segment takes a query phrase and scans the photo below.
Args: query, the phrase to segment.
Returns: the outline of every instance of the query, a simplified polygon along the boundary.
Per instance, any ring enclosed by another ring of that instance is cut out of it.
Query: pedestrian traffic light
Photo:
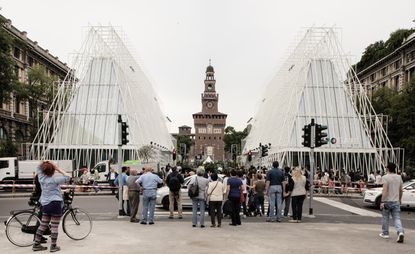
[[[327,126],[322,125],[318,124],[316,124],[315,131],[315,147],[319,147],[323,145],[326,145],[328,142],[326,136],[327,138],[327,133],[322,131],[328,130],[327,129]]]
[[[269,146],[266,145],[262,146],[261,151],[261,157],[265,157],[268,156],[268,147]]]
[[[176,159],[176,155],[177,157],[176,152],[176,151],[174,148],[172,152],[172,158],[174,162]]]
[[[124,145],[128,144],[129,143],[129,139],[128,141],[127,136],[130,134],[127,131],[128,127],[129,127],[126,122],[121,122],[121,142],[122,140],[121,144]]]
[[[250,163],[252,160],[252,154],[251,149],[249,152],[248,150],[248,154],[247,158]]]
[[[305,147],[311,147],[311,125],[309,124],[307,125],[305,125],[302,129],[304,133],[302,136],[303,140],[302,145]]]

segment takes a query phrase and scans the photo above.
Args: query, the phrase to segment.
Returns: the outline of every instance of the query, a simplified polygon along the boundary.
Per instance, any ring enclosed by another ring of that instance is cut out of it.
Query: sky
[[[177,127],[183,125],[193,126],[192,114],[200,111],[202,106],[200,96],[204,88],[205,71],[210,58],[215,69],[216,89],[219,94],[219,111],[228,114],[227,125],[232,126],[239,130],[245,128],[249,119],[254,116],[266,86],[286,59],[287,51],[300,31],[305,28],[315,26],[333,26],[341,28],[341,41],[345,52],[351,59],[352,64],[357,62],[368,45],[379,40],[386,40],[391,32],[397,29],[415,27],[415,0],[409,0],[277,0],[69,0],[0,0],[0,14],[12,20],[13,25],[22,31],[26,31],[29,37],[64,62],[71,64],[71,57],[81,46],[85,29],[88,25],[113,25],[123,29],[151,81],[162,103],[161,108],[172,122],[165,121],[170,132],[177,132]]]

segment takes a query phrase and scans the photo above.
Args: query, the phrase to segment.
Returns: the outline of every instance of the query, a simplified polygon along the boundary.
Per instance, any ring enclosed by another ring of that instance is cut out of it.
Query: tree
[[[8,140],[1,142],[0,143],[0,157],[15,157],[17,154],[17,149],[15,144],[9,139]]]
[[[225,151],[230,152],[231,150],[231,145],[233,144],[237,144],[240,150],[241,141],[248,135],[248,129],[246,128],[242,131],[236,131],[233,126],[229,126],[225,128],[224,139],[225,147]]]
[[[149,145],[145,145],[138,149],[138,156],[144,161],[142,162],[148,163],[149,160],[153,158],[154,154],[154,151],[153,151],[151,146]]]
[[[393,146],[405,148],[405,153],[406,165],[412,168],[415,168],[415,78],[413,78],[400,93],[396,93],[387,88],[382,88],[375,92],[372,98],[372,104],[376,113],[381,113],[389,115],[390,119],[388,131],[388,136]]]
[[[365,50],[362,56],[360,61],[356,64],[353,67],[357,73],[363,70],[381,59],[394,51],[399,47],[400,47],[405,38],[406,38],[411,34],[415,32],[415,29],[398,29],[390,34],[389,39],[385,42],[381,40],[369,45]]]
[[[0,103],[4,102],[8,102],[10,99],[10,93],[14,91],[17,81],[17,77],[14,71],[14,63],[10,54],[12,49],[13,41],[9,34],[7,32],[4,27],[5,19],[0,17]]]
[[[55,76],[49,76],[46,71],[45,67],[38,65],[28,71],[28,77],[27,84],[23,84],[15,87],[15,92],[17,100],[24,100],[28,101],[29,105],[29,116],[31,116],[31,124],[33,127],[31,133],[31,139],[34,138],[41,123],[37,120],[44,118],[39,114],[40,105],[44,105],[49,106],[53,101],[54,97],[54,93],[58,88],[58,78]]]
[[[186,144],[186,153],[189,153],[190,149],[192,145],[192,141],[190,137],[191,136],[185,135],[178,135],[177,138],[177,145],[176,150],[179,155],[180,153],[180,144],[182,144],[182,143]]]

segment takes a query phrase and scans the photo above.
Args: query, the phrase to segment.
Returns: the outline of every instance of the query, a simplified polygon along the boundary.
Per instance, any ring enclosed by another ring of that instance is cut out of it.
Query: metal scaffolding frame
[[[259,143],[272,143],[268,157],[254,159],[253,164],[269,166],[274,160],[278,160],[283,165],[307,167],[309,162],[308,150],[302,146],[302,128],[314,118],[318,124],[328,125],[328,137],[334,137],[339,141],[335,144],[329,144],[315,149],[317,166],[325,170],[333,169],[347,171],[363,170],[364,171],[383,170],[386,162],[393,161],[403,168],[403,149],[393,147],[383,127],[381,119],[377,116],[360,82],[352,69],[349,61],[343,52],[339,41],[337,28],[315,27],[306,29],[298,39],[288,58],[268,85],[262,98],[244,147],[244,153],[257,149]]]
[[[79,52],[74,55],[73,68],[59,87],[59,90],[30,148],[29,159],[72,159],[76,161],[77,167],[82,166],[92,167],[98,161],[116,158],[119,131],[117,121],[117,115],[122,115],[123,120],[128,122],[129,128],[129,144],[123,147],[123,159],[139,159],[137,150],[144,145],[157,144],[154,158],[165,163],[169,162],[169,151],[173,149],[172,138],[168,131],[165,116],[160,108],[159,100],[148,77],[140,64],[136,60],[127,44],[127,39],[125,35],[120,29],[109,26],[94,26],[88,28],[85,40]]]

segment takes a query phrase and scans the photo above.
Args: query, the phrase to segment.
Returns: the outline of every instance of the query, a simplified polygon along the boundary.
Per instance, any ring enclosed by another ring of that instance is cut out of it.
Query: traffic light
[[[236,161],[237,155],[237,145],[235,144],[231,144],[231,156],[233,161]]]
[[[127,132],[128,126],[126,122],[121,122],[121,129],[122,135],[122,139],[121,141],[122,145],[125,145],[129,143],[129,139],[128,141],[127,136],[130,134]]]
[[[268,156],[268,147],[269,146],[266,145],[262,146],[261,153],[261,157],[265,157]]]
[[[316,124],[315,131],[315,147],[319,147],[323,145],[326,145],[328,142],[326,136],[327,138],[327,133],[322,131],[328,130],[327,129],[327,126],[322,125],[318,124]]]
[[[176,152],[176,151],[175,148],[172,152],[172,158],[174,162],[176,159],[176,155],[177,157]]]
[[[302,136],[303,140],[302,145],[305,147],[311,147],[311,125],[309,124],[307,125],[306,124],[302,130],[304,131],[304,134]]]
[[[251,149],[249,152],[248,150],[248,154],[247,158],[250,163],[252,160],[252,154]]]

